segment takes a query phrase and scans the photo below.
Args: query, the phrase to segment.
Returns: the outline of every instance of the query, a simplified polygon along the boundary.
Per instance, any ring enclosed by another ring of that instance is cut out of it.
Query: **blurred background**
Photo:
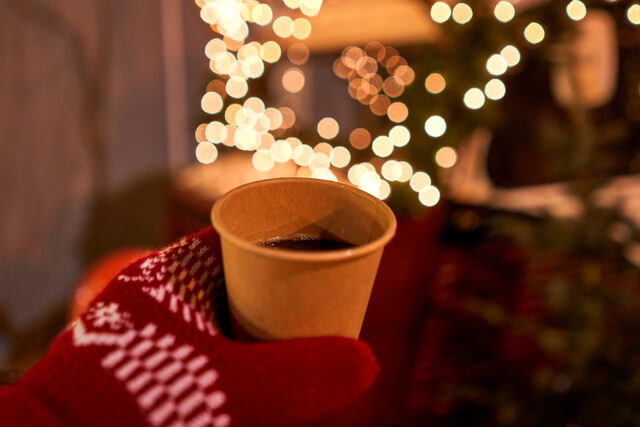
[[[0,0],[0,195],[0,381],[11,382],[40,358],[54,338],[121,268],[147,251],[208,226],[210,208],[219,195],[242,183],[278,176],[299,176],[340,181],[354,185],[388,202],[399,218],[398,236],[386,250],[361,337],[371,345],[382,367],[379,382],[360,402],[323,421],[322,425],[602,425],[639,425],[640,321],[637,317],[640,199],[640,2],[619,0],[478,0],[456,1],[398,0],[164,0],[108,1]]]

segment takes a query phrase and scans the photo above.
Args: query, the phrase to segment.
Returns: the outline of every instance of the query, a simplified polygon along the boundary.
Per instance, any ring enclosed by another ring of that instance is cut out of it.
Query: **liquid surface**
[[[260,246],[278,249],[282,249],[308,251],[320,251],[344,249],[354,247],[354,244],[343,241],[321,238],[314,238],[302,236],[298,237],[294,237],[276,238],[256,243]]]

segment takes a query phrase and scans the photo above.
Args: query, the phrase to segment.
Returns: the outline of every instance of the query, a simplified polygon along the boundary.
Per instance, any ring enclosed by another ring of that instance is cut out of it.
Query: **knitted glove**
[[[166,426],[288,425],[315,420],[355,400],[374,382],[378,366],[368,346],[360,341],[338,337],[309,338],[267,342],[233,342],[220,332],[224,325],[214,313],[223,311],[226,304],[218,236],[211,227],[137,261],[118,274],[82,315],[56,339],[48,353],[14,385],[0,390],[0,418],[2,426],[21,425],[72,425],[111,426],[120,424]]]

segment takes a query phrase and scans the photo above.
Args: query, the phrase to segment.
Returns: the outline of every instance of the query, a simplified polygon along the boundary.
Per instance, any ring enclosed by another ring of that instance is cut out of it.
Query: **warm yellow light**
[[[410,66],[406,65],[399,65],[394,71],[394,76],[398,78],[403,85],[408,85],[412,83],[415,77],[415,72]],[[374,63],[375,65],[375,60]]]
[[[227,131],[227,135],[223,142],[222,142],[225,146],[232,147],[234,146],[235,142],[235,132],[237,128],[233,125],[229,125],[231,124],[225,126]]]
[[[326,180],[337,182],[338,181],[336,176],[327,168],[318,168],[313,170],[312,171],[311,178],[317,179]]]
[[[203,111],[209,114],[215,114],[221,111],[223,107],[223,101],[221,96],[216,92],[207,92],[202,98],[201,103],[201,107]]]
[[[303,88],[305,84],[305,77],[303,72],[299,68],[291,67],[285,71],[282,77],[282,84],[285,90],[291,93],[296,93],[300,92]]]
[[[427,173],[419,171],[421,172],[415,172],[412,176],[410,180],[410,186],[415,192],[419,192],[431,184],[431,178]]]
[[[452,13],[453,20],[459,24],[466,24],[472,19],[473,15],[473,10],[468,4],[464,3],[459,3],[454,6]]]
[[[627,17],[630,23],[634,24],[635,25],[640,25],[640,4],[636,3],[634,3],[628,8],[627,13]]]
[[[215,68],[214,71],[220,74],[228,74],[230,68],[232,64],[236,62],[234,55],[229,52],[225,52],[214,55],[212,59],[213,64]]]
[[[296,164],[300,166],[307,166],[310,164],[314,154],[313,150],[310,146],[305,144],[301,144],[296,147],[293,151],[293,159]]]
[[[213,163],[217,159],[218,155],[218,151],[214,144],[207,142],[202,142],[197,145],[195,152],[196,159],[201,163],[208,164]]]
[[[195,138],[197,142],[201,142],[206,141],[206,137],[205,132],[207,124],[203,123],[202,123],[197,126],[197,127],[195,131]]]
[[[502,0],[497,3],[494,9],[494,15],[498,21],[505,23],[510,21],[514,18],[515,14],[515,9],[511,3],[507,1]]]
[[[419,193],[419,199],[420,203],[427,207],[431,207],[436,205],[440,199],[440,192],[436,187],[429,185],[422,189]]]
[[[587,9],[585,5],[582,1],[578,0],[573,0],[567,4],[566,8],[566,12],[569,18],[575,21],[579,21],[583,19],[586,15]]]
[[[465,92],[463,98],[463,102],[467,108],[474,110],[481,108],[485,103],[485,97],[483,91],[478,88],[471,88]]]
[[[319,12],[323,2],[322,0],[301,0],[299,8],[302,13],[306,15],[311,17],[316,16]]]
[[[369,106],[373,114],[380,116],[385,115],[391,103],[388,97],[384,95],[374,95],[369,102]]]
[[[260,47],[260,57],[266,62],[271,63],[275,63],[280,59],[281,55],[281,49],[278,43],[274,41],[269,41],[265,43]]]
[[[399,123],[403,122],[408,116],[408,109],[404,103],[400,102],[393,102],[389,107],[387,111],[387,116],[392,122]]]
[[[287,38],[292,36],[294,29],[294,25],[293,21],[290,17],[286,16],[281,16],[273,21],[273,30],[276,35],[282,38]]]
[[[401,176],[402,172],[402,166],[395,160],[388,160],[382,165],[381,170],[382,175],[386,180],[391,181],[396,181]]]
[[[252,109],[242,107],[235,115],[234,120],[236,127],[247,128],[253,128],[257,124],[258,116]]]
[[[230,104],[227,108],[225,112],[225,119],[229,124],[234,125],[235,125],[235,117],[242,107],[241,105],[237,104]]]
[[[397,181],[402,182],[406,182],[410,180],[412,176],[413,172],[413,170],[412,165],[405,161],[403,161],[398,162],[402,170],[400,175],[397,179]]]
[[[284,163],[290,160],[292,156],[293,151],[290,144],[284,140],[277,140],[271,145],[270,150],[271,155],[275,162],[280,163]]]
[[[262,135],[261,134],[259,149],[270,149],[271,146],[275,143],[275,139],[271,134],[267,133],[266,133]]]
[[[442,1],[436,1],[432,6],[430,11],[430,15],[433,21],[437,23],[443,23],[447,21],[451,16],[452,11],[448,4]]]
[[[309,50],[305,43],[300,42],[296,42],[287,48],[287,56],[290,62],[296,65],[302,65],[308,61],[309,55]]]
[[[338,134],[339,130],[339,124],[334,118],[330,117],[325,117],[318,122],[317,127],[317,131],[320,136],[325,139],[331,139],[335,138]]]
[[[285,5],[289,8],[292,9],[294,9],[299,8],[300,4],[300,0],[283,0]]]
[[[511,45],[507,45],[501,50],[500,54],[505,60],[508,66],[512,67],[516,65],[520,62],[521,56],[519,50],[515,46]]]
[[[401,79],[394,75],[389,77],[384,80],[383,86],[383,90],[385,94],[392,98],[398,97],[403,94],[404,89],[404,85]]]
[[[286,140],[292,148],[293,149],[297,148],[298,146],[302,145],[302,144],[301,140],[295,137],[287,137]]]
[[[225,45],[227,49],[232,51],[236,51],[241,48],[244,44],[244,40],[234,40],[227,36],[224,36],[223,40]]]
[[[446,122],[444,118],[438,115],[433,115],[428,118],[425,122],[424,128],[426,133],[433,138],[437,138],[443,135],[446,131],[447,126]]]
[[[531,22],[531,23],[527,25],[524,31],[524,36],[527,41],[532,44],[538,44],[543,40],[545,36],[545,32],[543,27],[539,23],[535,22]]]
[[[267,172],[272,169],[274,165],[274,161],[269,150],[261,149],[256,151],[253,155],[252,159],[252,163],[255,169],[259,170],[257,171]]]
[[[443,168],[449,168],[456,164],[457,158],[457,153],[453,148],[445,146],[441,148],[436,152],[435,156],[435,160],[438,165]]]
[[[310,36],[311,32],[311,23],[305,18],[298,18],[293,21],[293,28],[292,35],[296,38],[300,40],[306,39]]]
[[[349,140],[350,144],[355,148],[360,150],[364,149],[368,147],[371,141],[371,135],[367,129],[361,128],[356,128],[350,133]]]
[[[205,54],[209,59],[213,59],[213,57],[217,54],[226,52],[227,49],[225,44],[222,39],[214,38],[207,43],[205,47]]]
[[[238,127],[235,132],[234,137],[234,144],[238,149],[248,151],[257,149],[261,142],[261,139],[257,133],[253,129],[249,128],[242,128]]]
[[[395,147],[404,147],[409,143],[410,139],[410,132],[405,126],[399,125],[395,125],[389,132],[389,137]]]
[[[258,114],[257,113],[257,118],[256,122],[254,126],[254,130],[259,134],[262,135],[267,133],[269,129],[270,125],[270,122],[268,118],[262,113]]]
[[[433,94],[439,94],[445,89],[446,85],[446,81],[444,77],[439,73],[432,73],[425,79],[425,87],[427,91]]]
[[[372,171],[367,171],[362,174],[360,178],[358,187],[362,190],[371,194],[376,197],[379,195],[380,191],[381,178],[376,172]]]
[[[234,78],[230,78],[226,84],[226,91],[228,95],[234,98],[242,98],[247,94],[248,90],[248,86],[246,80],[238,79]]]
[[[391,192],[391,188],[388,182],[381,180],[379,186],[378,193],[377,197],[381,200],[385,200],[386,199],[390,196]]]
[[[252,44],[246,44],[239,48],[237,55],[238,59],[239,59],[243,60],[253,56],[259,56],[260,54],[260,45]]]
[[[487,98],[493,100],[498,100],[503,98],[506,92],[506,88],[503,82],[499,79],[495,78],[496,79],[492,79],[485,85],[484,92]]]
[[[226,139],[227,135],[227,130],[225,126],[222,122],[213,121],[206,125],[205,134],[206,140],[212,143],[220,143]]]
[[[356,164],[351,167],[348,172],[348,178],[351,183],[357,186],[360,184],[360,178],[361,178],[363,174],[367,172],[367,169],[361,164]]]
[[[487,71],[492,75],[497,76],[504,74],[508,68],[506,60],[499,54],[492,54],[487,61],[486,66]]]
[[[375,138],[372,143],[372,150],[375,155],[382,158],[387,157],[393,152],[394,146],[392,142],[389,137],[382,135]]]
[[[348,149],[339,145],[338,147],[333,148],[330,154],[329,158],[332,165],[337,168],[344,168],[350,163],[351,159],[351,155]]]
[[[320,142],[314,146],[314,153],[323,153],[329,156],[333,148],[329,143],[325,142]]]
[[[259,25],[264,26],[268,25],[272,21],[273,17],[273,13],[271,8],[266,4],[259,4],[252,9],[251,13],[251,17],[254,22]]]
[[[261,114],[265,112],[265,105],[263,101],[259,98],[257,97],[250,97],[243,103],[243,107],[251,110],[257,114]]]
[[[330,160],[328,155],[324,153],[320,152],[314,152],[309,167],[313,170],[321,168],[329,168],[330,166]]]
[[[277,129],[281,127],[283,123],[283,118],[282,114],[278,109],[271,107],[265,109],[264,114],[269,119],[270,125],[269,130],[273,130]]]
[[[296,118],[295,112],[290,108],[288,107],[282,107],[279,109],[283,119],[283,121],[281,127],[284,129],[289,129],[295,124]]]

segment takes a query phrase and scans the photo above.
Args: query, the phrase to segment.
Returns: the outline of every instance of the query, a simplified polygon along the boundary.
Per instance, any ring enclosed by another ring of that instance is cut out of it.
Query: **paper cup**
[[[392,211],[386,204],[374,197],[349,185],[322,180],[299,178],[282,178],[256,182],[235,188],[216,202],[211,213],[212,222],[221,237],[222,254],[230,312],[235,333],[247,332],[252,337],[265,340],[334,335],[358,338],[384,247],[395,234],[396,220]],[[300,234],[313,238],[332,238],[356,245],[346,249],[319,251],[305,251],[258,246],[258,242]]]

